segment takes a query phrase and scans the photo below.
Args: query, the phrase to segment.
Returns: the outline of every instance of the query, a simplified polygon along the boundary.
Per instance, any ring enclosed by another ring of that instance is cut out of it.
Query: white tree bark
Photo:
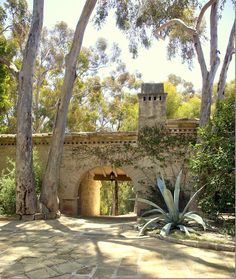
[[[96,0],[87,0],[86,2],[79,20],[77,24],[70,52],[66,57],[66,64],[64,80],[59,100],[58,105],[52,139],[49,152],[49,155],[43,180],[42,189],[40,200],[49,212],[58,212],[59,208],[57,193],[58,184],[61,159],[62,154],[63,150],[64,136],[66,125],[66,120],[68,108],[72,93],[73,85],[76,78],[76,66],[78,57],[82,44],[84,33],[91,14],[96,4]]]
[[[210,68],[207,74],[203,77],[202,82],[202,97],[201,102],[200,117],[199,126],[202,127],[206,125],[209,121],[211,113],[211,106],[212,100],[213,86],[215,78],[216,73],[220,63],[218,48],[218,0],[214,0],[216,1],[212,1],[211,7],[210,20]]]
[[[232,59],[233,54],[235,54],[235,38],[236,26],[236,22],[234,19],[234,21],[229,38],[227,47],[226,52],[221,70],[221,71],[217,88],[217,101],[224,99],[224,91],[227,77],[227,73],[230,63]]]
[[[43,16],[44,0],[34,0],[33,9],[33,14],[31,26],[26,46],[24,51],[23,64],[20,72],[19,73],[19,92],[17,108],[17,126],[16,149],[16,213],[22,215],[34,214],[36,211],[36,199],[34,178],[33,171],[32,144],[32,88],[34,67],[43,23]]]
[[[210,0],[203,6],[199,14],[195,28],[190,27],[185,24],[182,20],[178,19],[173,19],[162,25],[155,31],[156,37],[163,30],[170,27],[174,25],[178,25],[182,27],[192,38],[197,56],[201,71],[202,79],[202,95],[200,117],[200,126],[205,126],[208,122],[210,118],[211,110],[212,95],[213,85],[215,79],[216,73],[220,63],[218,47],[218,10],[219,0]],[[210,18],[210,68],[207,67],[199,36],[200,27],[206,10],[211,7]],[[225,86],[226,77],[229,64],[231,59],[234,52],[233,43],[235,35],[235,27],[233,27],[231,33],[226,54],[218,87],[220,93],[221,88]],[[222,93],[217,94],[220,96]]]
[[[196,30],[199,31],[201,23],[202,23],[202,20],[207,9],[216,1],[218,0],[211,0],[207,2],[202,8],[198,17],[196,26]]]

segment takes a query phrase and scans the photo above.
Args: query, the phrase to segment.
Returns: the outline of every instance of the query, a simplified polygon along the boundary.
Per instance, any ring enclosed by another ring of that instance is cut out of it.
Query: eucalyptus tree
[[[32,136],[32,99],[34,66],[43,23],[43,16],[44,0],[34,0],[32,21],[26,45],[24,51],[22,67],[19,73],[19,91],[17,109],[17,124],[16,157],[16,213],[22,215],[34,214],[36,211],[36,201],[35,184],[33,172]]]
[[[201,71],[202,79],[202,95],[200,119],[200,125],[203,126],[208,122],[210,116],[212,93],[212,89],[218,67],[220,63],[218,45],[218,27],[220,14],[224,7],[225,0],[209,0],[202,7],[201,1],[191,0],[170,1],[156,0],[134,0],[130,1],[122,0],[118,1],[112,0],[100,1],[97,10],[95,17],[95,22],[99,27],[105,22],[109,10],[115,9],[116,21],[117,26],[127,34],[130,39],[129,47],[134,56],[138,56],[138,47],[140,44],[148,48],[154,38],[169,38],[167,50],[170,59],[179,53],[185,63],[186,61],[191,69],[192,64],[192,59],[196,52]],[[235,25],[235,20],[234,20],[228,42],[228,44],[218,84],[218,99],[223,98],[223,94],[227,73],[228,67],[234,53]],[[210,9],[210,17],[209,21],[210,31],[210,65],[208,68],[202,47],[202,41],[206,38],[204,32],[206,28],[204,17],[208,9]]]
[[[99,38],[94,45],[88,48],[83,47],[80,52],[77,61],[76,71],[77,75],[74,85],[67,116],[67,131],[92,131],[105,129],[109,121],[107,117],[108,107],[104,94],[109,94],[103,85],[104,80],[99,77],[100,74],[109,76],[108,68],[114,68],[113,64],[120,64],[120,50],[117,44],[108,45],[107,41],[103,38]],[[34,132],[51,132],[53,128],[54,118],[56,110],[56,105],[58,101],[63,82],[63,75],[65,68],[65,57],[72,42],[72,32],[64,22],[59,22],[50,31],[44,28],[40,45],[39,54],[37,58],[36,68],[34,76],[35,81],[34,86],[33,111],[33,122]]]
[[[196,93],[195,92],[194,86],[192,82],[187,81],[179,76],[177,76],[174,74],[169,74],[168,77],[168,82],[169,82],[173,85],[178,88],[178,89],[186,99],[187,98],[190,96],[192,96]]]
[[[50,145],[49,154],[43,179],[42,188],[40,199],[46,210],[55,214],[59,211],[59,206],[57,192],[59,177],[59,172],[63,147],[64,137],[66,126],[66,121],[69,104],[72,94],[73,86],[77,75],[76,72],[77,59],[80,52],[83,40],[84,33],[89,20],[91,14],[96,4],[96,0],[87,0],[82,11],[80,18],[77,24],[72,43],[70,50],[65,59],[65,71],[63,83],[61,90],[60,96],[57,105],[57,109],[51,144]]]
[[[220,10],[220,1],[216,0],[210,0],[202,7],[198,16],[195,22],[191,23],[185,22],[177,18],[172,19],[161,25],[157,28],[155,32],[157,36],[167,36],[171,32],[175,32],[177,26],[185,35],[188,39],[189,43],[192,43],[195,49],[200,67],[201,71],[202,79],[202,94],[200,118],[200,126],[205,126],[208,122],[210,118],[213,88],[214,81],[216,76],[216,73],[220,64],[220,58],[219,56],[220,52],[218,49],[218,26]],[[222,99],[226,80],[227,72],[234,50],[235,28],[235,20],[234,20],[229,38],[228,43],[227,49],[222,67],[219,83],[218,90],[218,99]],[[207,67],[206,60],[204,53],[202,49],[201,36],[201,31],[203,19],[206,12],[209,7],[210,9],[210,65],[211,66]]]
[[[16,46],[17,53],[16,53],[18,57],[22,58],[24,52],[25,46],[27,40],[30,27],[30,24],[32,16],[28,8],[28,5],[26,0],[6,0],[3,4],[4,11],[5,15],[5,21],[4,28],[2,31],[2,33],[10,32],[10,39]]]
[[[16,213],[20,215],[33,215],[36,211],[36,198],[34,177],[33,173],[32,138],[32,96],[33,78],[34,66],[43,23],[43,16],[44,0],[35,0],[33,6],[33,11],[28,38],[25,34],[26,30],[23,28],[27,25],[25,22],[24,14],[27,15],[27,2],[23,0],[16,1],[8,0],[5,4],[6,10],[7,8],[12,16],[12,25],[5,27],[3,31],[7,32],[7,28],[11,29],[13,39],[16,40],[20,50],[23,54],[22,64],[19,70],[12,61],[8,60],[6,56],[1,56],[0,61],[7,66],[18,82],[17,118],[16,152]],[[23,41],[23,37],[27,38],[26,44],[24,46]],[[22,38],[18,33],[18,32],[22,33]]]
[[[43,131],[45,125],[49,119],[53,118],[53,113],[56,108],[55,104],[56,104],[59,97],[59,92],[55,89],[57,88],[56,84],[62,79],[65,68],[65,56],[69,49],[73,36],[73,31],[69,28],[65,22],[58,22],[53,28],[49,30],[45,27],[43,29],[37,58],[34,76],[33,107],[33,131],[36,133]],[[52,130],[52,125],[50,124],[48,128]]]

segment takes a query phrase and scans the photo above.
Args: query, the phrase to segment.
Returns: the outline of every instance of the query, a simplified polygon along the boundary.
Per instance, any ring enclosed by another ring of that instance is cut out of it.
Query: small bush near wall
[[[7,164],[6,168],[2,173],[0,177],[0,214],[5,214],[10,215],[15,213],[16,196],[15,189],[16,185],[15,178],[15,162],[11,159],[7,158]],[[36,193],[39,194],[41,190],[42,178],[42,168],[37,151],[33,151],[34,163],[34,167],[35,181]]]
[[[3,172],[0,178],[0,214],[14,214],[15,212],[16,197],[15,192],[15,164],[12,160],[8,158],[7,161],[7,167]]]

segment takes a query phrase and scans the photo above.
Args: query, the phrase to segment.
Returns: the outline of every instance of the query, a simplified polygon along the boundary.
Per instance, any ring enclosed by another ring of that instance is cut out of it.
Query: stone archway
[[[118,202],[118,181],[132,181],[131,179],[122,168],[117,168],[109,166],[100,166],[92,169],[86,172],[83,177],[79,186],[78,195],[78,215],[85,216],[100,216],[100,192],[102,185],[102,181],[115,181],[115,203]]]

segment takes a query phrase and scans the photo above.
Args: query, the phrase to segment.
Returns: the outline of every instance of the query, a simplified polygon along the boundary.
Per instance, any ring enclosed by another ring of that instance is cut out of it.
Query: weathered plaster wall
[[[101,182],[93,180],[93,177],[88,173],[87,173],[81,183],[79,191],[79,201],[78,199],[79,206],[79,210],[78,214],[84,216],[95,216],[100,215],[100,189],[102,186]]]
[[[58,191],[61,212],[76,216],[79,209],[79,194],[81,185],[85,185],[84,178],[93,168],[109,165],[109,161],[86,152],[81,155],[81,151],[87,147],[94,147],[101,148],[105,146],[112,146],[122,145],[128,143],[132,145],[137,145],[137,132],[128,133],[85,133],[66,135],[65,140],[61,166],[60,171],[60,183]],[[162,172],[165,178],[169,180],[173,183],[176,176],[182,166],[182,161],[180,160],[166,166],[163,170],[158,164],[154,164],[147,158],[142,158],[139,162],[134,162],[137,167],[133,165],[122,165],[121,168],[132,181],[134,190],[138,196],[143,197],[147,196],[151,191],[151,181],[155,180],[155,175]],[[15,158],[15,135],[0,135],[0,174],[6,166],[7,157]],[[51,135],[45,134],[33,135],[34,147],[38,150],[40,159],[41,159],[43,168],[45,168],[47,160],[49,146]],[[196,121],[173,121],[168,124],[171,133],[195,133],[196,127]],[[185,195],[189,195],[192,190],[191,186],[186,178],[184,191]],[[140,212],[141,208],[146,208],[144,204],[138,203],[137,211]],[[149,174],[143,172],[142,169],[147,168],[153,166]],[[121,154],[115,153],[111,155],[119,158],[128,154]],[[90,183],[87,183],[87,187],[90,188]],[[94,192],[98,193],[98,189]],[[94,201],[94,203],[99,203]]]

